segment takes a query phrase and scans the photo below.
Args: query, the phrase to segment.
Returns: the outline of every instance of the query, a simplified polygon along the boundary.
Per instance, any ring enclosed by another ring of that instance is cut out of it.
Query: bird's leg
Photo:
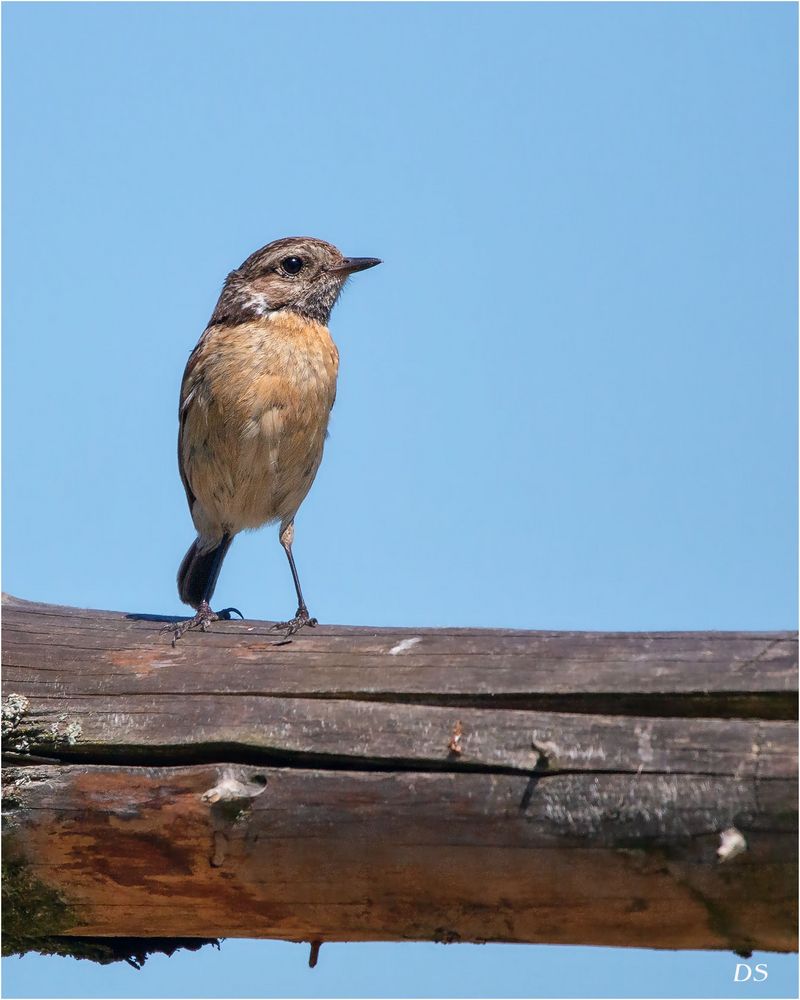
[[[276,623],[271,627],[275,630],[287,630],[283,639],[287,639],[298,632],[304,627],[313,627],[318,624],[317,619],[310,616],[304,600],[298,575],[292,552],[292,544],[294,537],[294,531],[293,522],[281,526],[280,541],[287,555],[297,595],[298,607],[295,617],[289,621]]]

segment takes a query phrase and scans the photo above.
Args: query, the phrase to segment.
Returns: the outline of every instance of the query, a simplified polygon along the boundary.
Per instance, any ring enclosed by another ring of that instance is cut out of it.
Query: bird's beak
[[[354,257],[352,258],[344,258],[341,263],[330,268],[330,271],[347,275],[356,272],[368,269],[382,263],[381,259],[365,257]]]

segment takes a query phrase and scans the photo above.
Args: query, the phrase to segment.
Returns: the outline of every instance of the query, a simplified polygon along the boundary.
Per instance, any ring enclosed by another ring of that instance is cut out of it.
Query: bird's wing
[[[179,472],[185,491],[189,508],[191,512],[196,499],[188,479],[184,454],[184,435],[187,417],[195,397],[197,386],[196,370],[205,350],[208,330],[201,337],[190,355],[183,375],[180,394],[178,448],[178,460]]]

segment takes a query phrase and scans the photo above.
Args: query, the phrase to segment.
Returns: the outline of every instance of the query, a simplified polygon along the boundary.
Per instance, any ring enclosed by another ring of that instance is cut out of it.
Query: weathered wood
[[[798,764],[795,723],[729,719],[696,719],[690,727],[680,718],[661,719],[510,710],[450,708],[337,700],[297,699],[234,695],[222,699],[210,695],[155,697],[128,693],[108,697],[37,697],[20,724],[17,734],[44,754],[56,746],[63,760],[165,763],[213,758],[278,762],[304,758],[336,766],[398,768],[425,770],[451,769],[455,758],[448,745],[456,721],[461,723],[458,767],[529,772],[535,769],[717,775],[745,778],[792,777]],[[65,736],[69,725],[76,736],[73,743]]]
[[[134,691],[162,696],[167,690],[161,673],[167,668],[171,691],[227,695],[236,693],[315,698],[353,698],[399,703],[495,706],[612,714],[740,717],[795,719],[797,715],[796,640],[793,633],[592,633],[457,629],[409,629],[320,626],[289,645],[277,647],[268,622],[218,622],[211,633],[187,636],[173,648],[159,632],[165,618],[50,606],[4,598],[6,684],[19,679],[39,693],[59,692],[68,676],[71,695],[118,695]]]
[[[793,882],[786,878],[785,859],[795,840],[790,830],[763,829],[753,784],[732,779],[617,775],[559,775],[543,777],[532,787],[524,775],[369,773],[206,765],[168,770],[73,766],[31,769],[14,815],[17,835],[8,851],[18,850],[70,907],[72,933],[144,935],[259,936],[327,940],[462,939],[706,948],[793,948]],[[717,864],[718,830],[735,822],[747,838],[749,850],[726,867]],[[239,785],[233,800],[213,804],[207,794],[224,780]],[[36,804],[26,817],[25,801]]]
[[[491,940],[669,947],[789,950],[795,947],[797,726],[796,639],[791,633],[574,633],[321,627],[279,647],[266,622],[220,622],[210,634],[188,634],[174,647],[158,632],[163,620],[9,601],[4,602],[4,746],[17,766],[6,776],[5,858],[53,904],[43,935],[199,937],[239,936],[321,940]],[[720,863],[720,833],[735,826],[747,850]]]

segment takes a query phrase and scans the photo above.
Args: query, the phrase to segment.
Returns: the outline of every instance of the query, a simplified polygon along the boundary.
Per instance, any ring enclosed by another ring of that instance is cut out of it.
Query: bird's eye
[[[281,260],[281,266],[286,273],[293,276],[298,274],[304,266],[304,261],[300,258],[295,256],[291,256]]]

